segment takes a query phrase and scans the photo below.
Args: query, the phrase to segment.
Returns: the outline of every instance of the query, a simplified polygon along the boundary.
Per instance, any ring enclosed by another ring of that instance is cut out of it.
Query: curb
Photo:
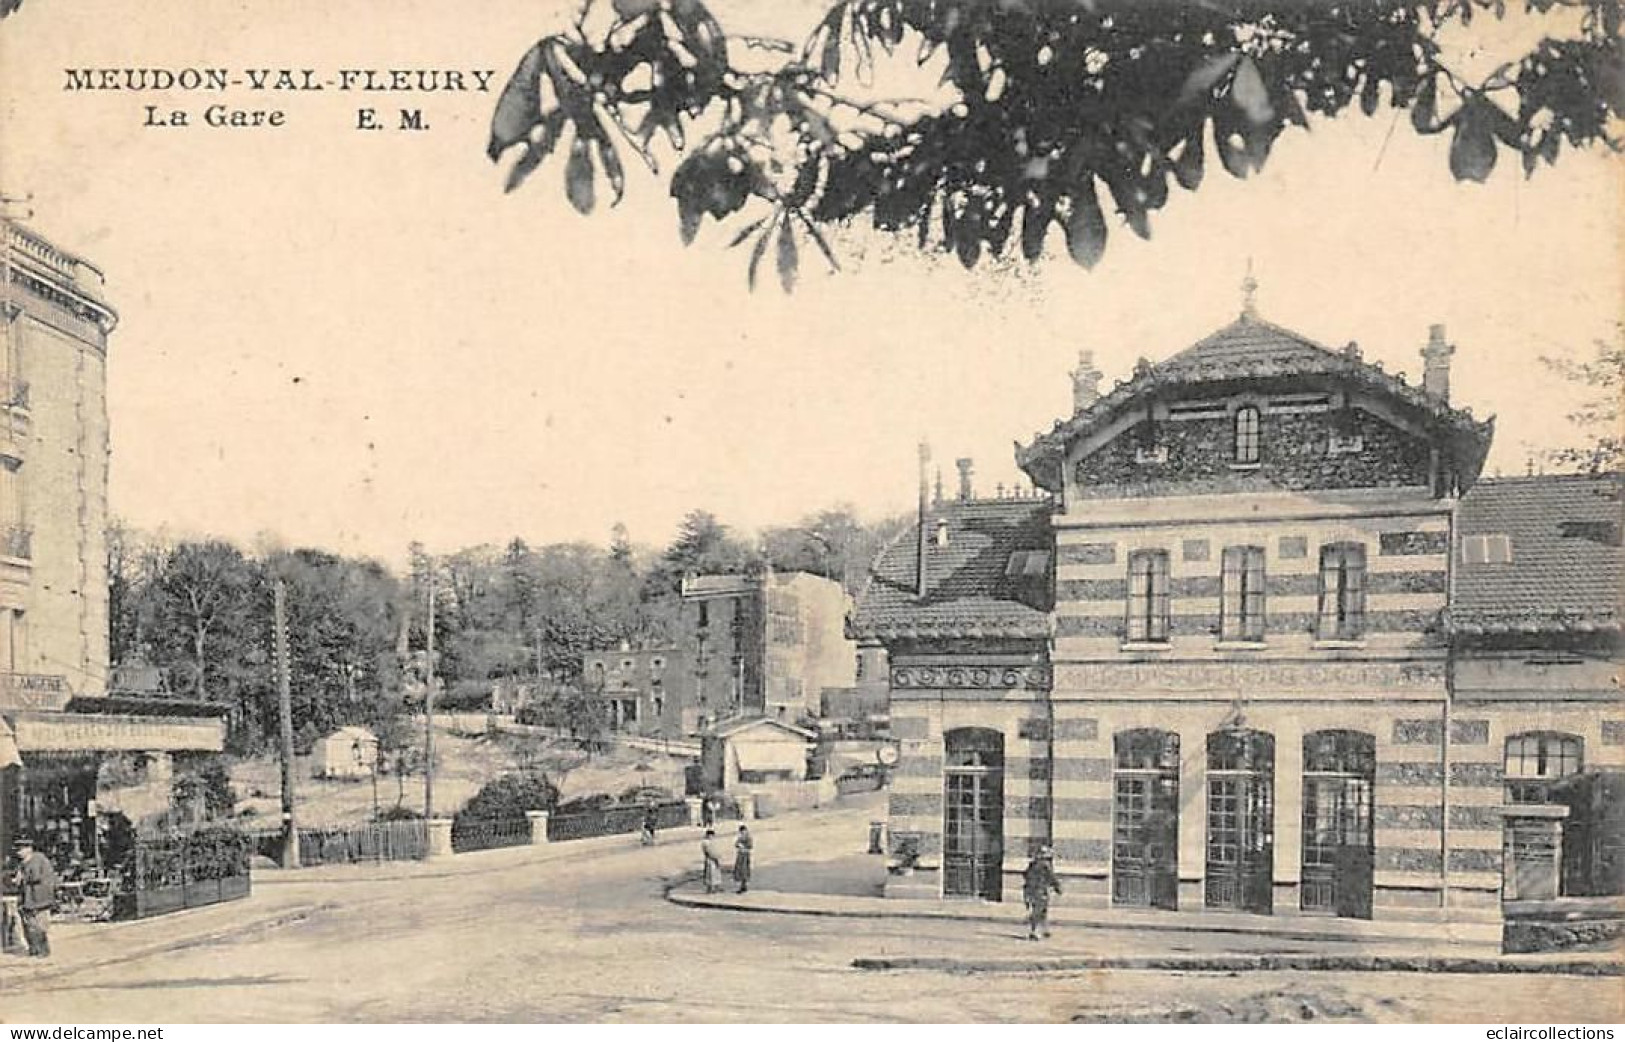
[[[962,960],[938,957],[865,957],[852,960],[855,969],[874,971],[924,970],[964,974],[979,973],[1064,973],[1097,970],[1221,972],[1269,971],[1446,973],[1451,974],[1547,974],[1592,977],[1625,977],[1625,963],[1616,960],[1586,959],[1535,962],[1501,957],[1308,954],[1259,954],[1245,955],[1121,957],[1107,956],[1067,956],[1044,959]]]
[[[833,918],[872,919],[911,919],[964,922],[988,922],[1018,924],[1026,921],[1015,912],[1005,915],[937,908],[838,909],[788,905],[771,905],[738,901],[729,896],[681,892],[674,888],[667,892],[667,900],[683,907]],[[1150,931],[1189,934],[1234,934],[1275,938],[1283,940],[1355,945],[1368,944],[1388,945],[1426,942],[1418,938],[1339,936],[1287,927],[1262,928],[1236,924],[1213,925],[1195,922],[1135,922],[1083,916],[1069,917],[1051,917],[1057,925],[1094,929]]]
[[[306,919],[312,915],[336,907],[330,904],[311,904],[294,906],[250,920],[194,935],[154,942],[111,955],[68,964],[54,963],[7,973],[0,969],[0,986],[26,985],[132,961],[150,956],[208,944],[262,929],[273,929]]]

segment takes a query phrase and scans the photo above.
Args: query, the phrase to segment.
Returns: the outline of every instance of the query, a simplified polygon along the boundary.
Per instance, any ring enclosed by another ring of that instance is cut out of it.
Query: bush
[[[537,773],[505,774],[487,783],[458,813],[458,817],[487,820],[523,818],[527,810],[552,810],[558,805],[559,793],[557,788],[545,775]]]
[[[381,822],[421,820],[422,816],[420,812],[404,806],[398,805],[381,810],[376,816],[375,820]]]
[[[576,814],[597,812],[616,805],[616,800],[611,795],[599,793],[577,798],[557,806],[555,813],[561,816]]]

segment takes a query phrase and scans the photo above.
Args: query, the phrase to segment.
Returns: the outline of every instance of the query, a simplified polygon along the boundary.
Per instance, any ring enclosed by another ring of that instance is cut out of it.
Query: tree
[[[804,517],[796,525],[766,529],[763,533],[764,553],[775,568],[786,571],[803,571],[837,580],[853,595],[860,593],[867,576],[869,565],[882,547],[909,523],[907,518],[890,518],[871,525],[862,521],[850,505],[842,504]]]
[[[1105,251],[1111,209],[1142,239],[1174,186],[1193,191],[1201,185],[1210,152],[1237,179],[1263,168],[1280,133],[1358,107],[1369,116],[1384,104],[1408,112],[1416,134],[1449,134],[1448,167],[1457,180],[1485,181],[1503,148],[1519,155],[1527,174],[1568,147],[1619,146],[1609,126],[1623,111],[1618,0],[1524,0],[1549,34],[1534,47],[1479,78],[1461,72],[1443,38],[1479,18],[1505,16],[1505,0],[1209,0],[1199,3],[1146,3],[1141,0],[837,0],[803,45],[730,35],[701,0],[586,0],[571,29],[542,38],[524,54],[496,105],[487,153],[493,161],[516,154],[506,180],[510,192],[562,148],[567,198],[582,214],[594,210],[602,182],[617,203],[625,192],[625,155],[658,172],[664,157],[679,158],[669,182],[684,242],[692,241],[704,221],[738,218],[732,245],[751,241],[750,282],[770,248],[785,291],[791,289],[807,242],[838,266],[824,230],[863,218],[884,232],[913,232],[920,245],[954,253],[966,267],[1005,253],[1014,237],[1027,261],[1039,259],[1052,226],[1060,226],[1069,256],[1091,268]],[[936,96],[913,102],[871,100],[873,81],[906,55],[942,81]]]
[[[197,699],[222,698],[241,708],[240,693],[255,680],[244,669],[265,658],[251,652],[268,637],[268,625],[258,626],[253,606],[264,591],[264,580],[259,568],[234,546],[221,541],[181,542],[165,554],[155,583],[154,630],[152,637],[160,664],[170,669],[172,690],[187,690]],[[261,686],[269,678],[259,678]]]
[[[1556,373],[1595,392],[1596,396],[1588,399],[1566,418],[1577,428],[1584,443],[1578,446],[1563,448],[1549,453],[1549,459],[1560,466],[1575,467],[1592,475],[1625,469],[1625,437],[1622,433],[1620,409],[1621,395],[1625,393],[1625,324],[1621,324],[1612,343],[1600,339],[1595,342],[1595,357],[1590,362],[1576,362],[1566,359],[1542,357],[1542,363]]]

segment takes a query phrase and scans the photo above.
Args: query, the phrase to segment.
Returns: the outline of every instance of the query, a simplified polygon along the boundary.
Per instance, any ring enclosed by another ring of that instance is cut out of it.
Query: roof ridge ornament
[[[1256,296],[1259,284],[1253,273],[1253,260],[1250,255],[1247,259],[1246,273],[1241,285],[1243,296],[1241,319],[1250,321],[1257,320],[1258,316]]]

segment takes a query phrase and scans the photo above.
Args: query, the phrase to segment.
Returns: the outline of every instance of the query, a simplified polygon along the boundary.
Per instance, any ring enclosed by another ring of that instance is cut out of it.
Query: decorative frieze
[[[1503,832],[1504,819],[1499,805],[1465,805],[1453,804],[1450,808],[1449,820],[1451,830],[1458,831]]]
[[[1377,871],[1420,872],[1437,873],[1441,870],[1442,859],[1439,851],[1416,848],[1379,848],[1375,851],[1375,867]]]
[[[1451,742],[1455,745],[1487,745],[1489,741],[1489,722],[1485,720],[1454,720],[1451,724]]]
[[[1601,723],[1601,729],[1600,733],[1601,743],[1605,745],[1625,745],[1625,720],[1613,719],[1603,719]]]
[[[1297,535],[1279,537],[1277,554],[1279,558],[1284,560],[1291,559],[1302,559],[1307,557],[1308,540],[1306,536]]]
[[[1185,539],[1182,546],[1182,557],[1185,562],[1204,562],[1210,560],[1210,541],[1205,539]]]
[[[1376,766],[1375,777],[1378,784],[1400,787],[1425,788],[1437,788],[1441,784],[1443,775],[1440,764],[1433,762],[1379,761]]]
[[[1500,849],[1480,849],[1465,848],[1449,850],[1448,865],[1451,872],[1467,872],[1500,873],[1502,866]]]
[[[1495,788],[1501,786],[1504,780],[1503,765],[1497,761],[1486,763],[1452,763],[1451,768],[1451,782],[1452,786],[1487,788]]]
[[[894,666],[891,671],[891,687],[897,689],[1047,690],[1051,681],[1050,670],[1045,666],[1026,665],[994,666],[977,665],[973,666]]]
[[[1058,688],[1067,691],[1098,692],[1171,691],[1185,692],[1283,690],[1318,693],[1354,690],[1413,691],[1444,687],[1444,665],[1430,662],[1399,663],[1385,662],[1191,662],[1092,663],[1058,666]]]
[[[1436,805],[1410,804],[1379,804],[1375,807],[1374,816],[1376,826],[1381,828],[1434,830],[1439,828],[1442,820],[1440,807]]]

